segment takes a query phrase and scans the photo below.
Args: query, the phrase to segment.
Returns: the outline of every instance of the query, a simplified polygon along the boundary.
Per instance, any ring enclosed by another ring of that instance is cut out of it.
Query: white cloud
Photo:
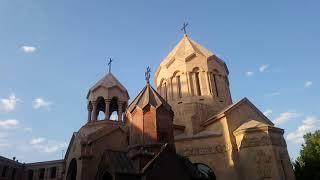
[[[259,68],[260,73],[261,72],[265,72],[266,69],[269,68],[269,64],[264,64],[265,65],[261,65]]]
[[[35,100],[34,98],[33,104],[33,108],[35,109],[44,108],[49,109],[49,107],[52,103],[43,99],[44,98],[36,98]]]
[[[31,133],[32,132],[32,128],[24,128],[25,131]]]
[[[294,131],[288,134],[286,139],[296,144],[301,144],[304,142],[303,135],[305,135],[307,133],[312,133],[319,128],[320,128],[319,126],[320,120],[313,116],[309,116],[311,117],[308,117],[304,120],[303,120],[301,125]]]
[[[35,145],[44,143],[46,139],[42,137],[38,137],[40,138],[33,138],[30,142],[31,145]]]
[[[1,143],[0,141],[0,147],[3,148],[11,147],[11,145],[7,143]]]
[[[262,113],[266,116],[267,116],[271,114],[273,112],[272,109],[268,109],[264,112]]]
[[[249,76],[248,77],[253,75],[255,73],[251,71],[247,71],[245,74],[247,75],[245,76]]]
[[[20,101],[14,94],[12,94],[7,98],[1,99],[0,102],[0,109],[9,112],[7,111],[11,111],[15,109],[16,107],[17,102]]]
[[[47,140],[46,138],[42,137],[37,137],[39,138],[32,138],[29,143],[31,145],[32,145],[31,147],[36,149],[37,150],[42,153],[52,153],[56,152],[61,149],[61,150],[67,148],[67,145],[69,144],[65,143],[58,142]]]
[[[47,153],[52,153],[56,152],[60,149],[64,149],[68,146],[67,145],[66,143],[62,143],[58,144],[49,146],[45,146],[43,147],[43,151]]]
[[[308,87],[312,86],[313,82],[311,81],[306,81],[304,86],[307,88]]]
[[[19,123],[20,122],[14,119],[9,119],[7,120],[0,120],[0,128],[12,128],[16,127]]]
[[[36,47],[30,46],[22,46],[21,48],[23,52],[28,53],[32,53],[36,51],[38,49]]]
[[[58,151],[59,150],[63,150],[63,149],[67,148],[67,143],[54,143],[56,144],[49,143],[43,144],[45,143],[38,143],[40,144],[35,144],[33,147],[37,149],[38,151],[46,153],[53,153]]]
[[[278,90],[271,93],[265,95],[271,97],[272,97],[280,95],[280,90]]]
[[[299,115],[297,113],[293,112],[284,112],[280,114],[279,117],[278,117],[273,121],[276,126],[282,124],[287,121],[293,118],[295,118]]]

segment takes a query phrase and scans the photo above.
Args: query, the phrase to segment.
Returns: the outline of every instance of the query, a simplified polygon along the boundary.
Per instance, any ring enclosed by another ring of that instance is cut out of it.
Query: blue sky
[[[11,157],[16,156],[20,161],[30,162],[55,159],[60,158],[70,139],[73,131],[78,130],[86,121],[86,94],[89,88],[107,72],[107,60],[110,56],[115,59],[112,72],[127,88],[132,100],[144,85],[144,70],[149,64],[154,72],[161,61],[184,35],[179,29],[186,20],[189,24],[188,31],[191,38],[218,55],[227,63],[230,73],[231,90],[234,102],[246,96],[263,112],[280,127],[285,129],[285,136],[291,158],[296,158],[300,148],[302,134],[320,128],[319,100],[319,85],[320,45],[319,2],[315,1],[208,1],[98,1],[0,0],[0,155]]]

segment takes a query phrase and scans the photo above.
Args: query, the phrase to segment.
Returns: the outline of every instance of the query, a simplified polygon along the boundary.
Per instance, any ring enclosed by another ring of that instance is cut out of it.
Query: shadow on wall
[[[268,133],[261,129],[255,128],[253,133],[252,128],[245,130],[238,153],[239,160],[234,161],[239,163],[239,174],[245,179],[260,179],[282,177],[281,179],[289,179],[292,177],[290,172],[292,171],[292,167],[286,147],[286,144],[282,134],[283,134],[283,130],[278,128],[273,129],[273,132],[268,129]],[[253,169],[256,172],[252,172]]]

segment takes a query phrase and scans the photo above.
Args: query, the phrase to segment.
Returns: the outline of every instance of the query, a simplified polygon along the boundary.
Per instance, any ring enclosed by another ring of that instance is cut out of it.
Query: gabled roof
[[[108,89],[112,87],[117,87],[124,92],[126,92],[129,98],[129,96],[127,90],[112,73],[111,74],[110,72],[106,75],[100,80],[92,87],[89,90],[89,91],[87,95],[87,99],[89,96],[90,92],[94,91],[97,88],[101,86],[102,86]]]
[[[249,121],[244,123],[237,128],[237,129],[233,131],[234,136],[235,135],[245,132],[259,132],[263,131],[276,132],[282,134],[284,133],[284,130],[280,128],[275,127],[272,125],[255,120],[249,120]]]
[[[171,106],[162,98],[160,94],[159,94],[154,90],[150,84],[147,84],[143,89],[128,107],[128,111],[131,112],[136,108],[134,107],[138,107],[142,109],[148,105],[150,105],[156,108],[162,106],[168,110],[168,111],[172,111],[171,108]]]
[[[116,121],[108,120],[101,120],[103,121],[99,121],[92,123],[88,123],[83,126],[79,129],[78,133],[79,137],[80,135],[81,143],[91,144],[90,143],[94,142],[103,137],[109,135],[118,130],[122,131],[123,133],[127,133],[126,132],[123,126]]]
[[[242,124],[242,125],[238,127],[235,131],[248,129],[249,128],[258,128],[262,127],[271,126],[267,124],[259,121],[253,120],[251,120],[247,122]]]
[[[225,116],[225,114],[241,105],[241,104],[246,103],[258,113],[268,124],[273,126],[274,125],[259,109],[255,107],[255,105],[250,102],[247,98],[246,98],[241,99],[241,100],[226,107],[222,110],[214,115],[204,122],[201,124],[204,126],[206,126]]]

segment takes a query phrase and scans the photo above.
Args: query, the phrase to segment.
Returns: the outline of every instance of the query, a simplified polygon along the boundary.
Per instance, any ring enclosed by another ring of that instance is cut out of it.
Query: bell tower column
[[[97,102],[96,101],[92,101],[93,110],[92,111],[91,117],[91,121],[97,121]]]
[[[111,99],[105,99],[105,119],[109,119],[110,117],[110,111],[109,113]]]
[[[123,106],[123,102],[122,101],[118,101],[118,122],[121,123],[122,121],[122,117],[123,111],[122,110]]]
[[[88,122],[92,121],[91,120],[92,110],[93,110],[92,103],[89,102],[87,109],[88,109]]]

